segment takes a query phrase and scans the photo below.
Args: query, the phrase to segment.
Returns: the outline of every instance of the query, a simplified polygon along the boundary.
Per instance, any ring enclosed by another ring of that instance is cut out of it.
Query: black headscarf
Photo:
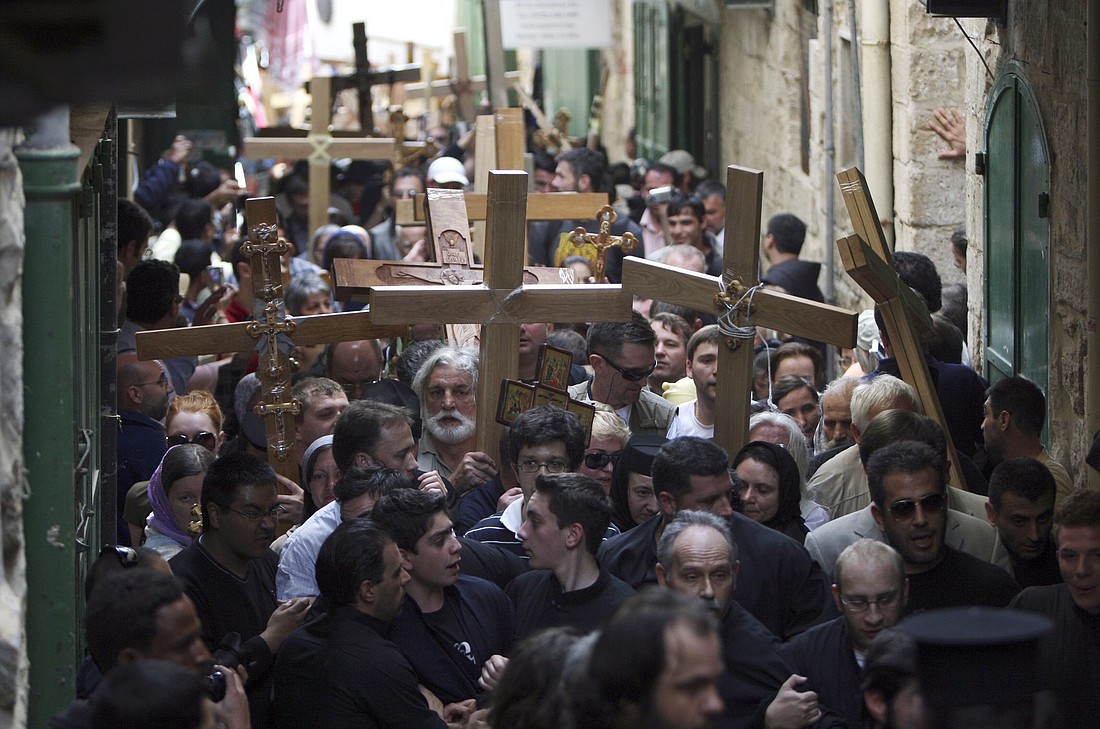
[[[610,495],[613,505],[612,520],[622,533],[638,525],[631,516],[629,507],[628,484],[630,473],[637,473],[649,476],[652,474],[652,463],[661,446],[669,441],[666,437],[654,435],[641,434],[631,437],[615,465],[611,480]]]
[[[796,462],[789,452],[782,447],[765,441],[752,441],[739,450],[732,462],[731,470],[743,461],[751,459],[765,464],[774,469],[778,475],[779,487],[779,502],[776,514],[763,525],[786,534],[802,544],[807,531],[800,511],[801,488],[801,476]]]

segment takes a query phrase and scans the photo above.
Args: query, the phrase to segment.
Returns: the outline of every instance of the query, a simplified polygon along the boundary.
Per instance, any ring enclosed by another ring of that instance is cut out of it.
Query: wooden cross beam
[[[139,332],[136,338],[137,356],[144,360],[229,352],[241,352],[259,348],[261,353],[257,374],[262,386],[262,400],[256,412],[264,417],[268,444],[267,453],[269,462],[278,473],[297,483],[301,480],[295,438],[294,415],[300,406],[291,396],[291,372],[288,357],[290,345],[306,346],[334,342],[400,336],[404,328],[375,326],[366,311],[299,317],[284,316],[282,312],[283,285],[281,258],[289,255],[289,246],[278,238],[274,198],[265,197],[246,200],[249,241],[241,249],[249,256],[257,305],[262,308],[262,318],[256,321],[165,330]]]
[[[561,192],[529,194],[527,201],[527,221],[548,220],[590,220],[595,218],[598,211],[607,204],[608,196],[604,193],[584,193]],[[425,223],[426,197],[418,195],[410,199],[397,200],[396,221],[398,225],[421,225]],[[487,217],[487,197],[485,193],[467,192],[464,197],[470,221],[484,221]]]
[[[393,139],[363,137],[356,139],[333,136],[329,129],[331,118],[332,94],[332,77],[316,77],[312,80],[311,131],[305,139],[292,137],[284,138],[262,137],[247,138],[243,140],[242,155],[248,159],[273,158],[309,159],[309,189],[310,193],[309,216],[310,235],[328,222],[331,164],[333,159],[345,158],[371,160],[393,160],[395,144]]]
[[[352,23],[353,37],[353,48],[355,56],[355,72],[350,74],[333,78],[333,90],[337,92],[347,89],[356,89],[358,98],[358,111],[361,129],[367,134],[374,128],[371,87],[375,85],[392,85],[399,83],[420,80],[420,66],[416,64],[408,64],[375,69],[371,69],[367,51],[367,36],[364,22]]]
[[[371,317],[378,324],[457,323],[482,325],[478,384],[477,449],[493,455],[497,451],[501,426],[495,421],[495,406],[501,381],[518,378],[518,324],[554,321],[628,321],[631,315],[631,297],[619,285],[529,285],[524,283],[523,248],[515,243],[522,239],[526,223],[527,175],[518,171],[492,171],[489,176],[489,216],[486,232],[484,281],[468,286],[384,286],[371,288]],[[429,201],[430,219],[441,205],[465,206],[460,191],[439,190]]]
[[[724,275],[720,278],[692,272],[631,256],[623,259],[623,288],[637,295],[713,313],[721,317],[731,313],[732,323],[744,329],[743,336],[727,336],[723,347],[719,347],[719,373],[714,437],[716,442],[732,455],[746,443],[750,412],[754,325],[762,325],[784,332],[845,347],[854,347],[858,314],[833,306],[758,287],[760,229],[762,204],[762,172],[731,165],[727,169],[726,232],[724,247]]]
[[[931,331],[931,320],[923,300],[899,279],[893,265],[893,257],[884,235],[864,177],[857,168],[841,171],[837,177],[856,235],[837,240],[837,245],[845,269],[878,305],[890,342],[891,351],[897,361],[902,379],[915,388],[927,415],[939,423],[947,436],[947,454],[955,481],[964,489],[966,484],[956,450],[920,342],[920,331]]]

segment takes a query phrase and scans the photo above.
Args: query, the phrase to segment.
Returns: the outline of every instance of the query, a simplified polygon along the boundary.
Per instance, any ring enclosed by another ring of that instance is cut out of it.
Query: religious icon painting
[[[540,383],[556,390],[567,390],[570,370],[573,358],[572,353],[564,349],[544,344],[540,348],[539,361],[537,367],[538,379]]]
[[[510,380],[506,380],[502,382],[496,417],[496,422],[509,427],[520,414],[534,406],[535,387],[518,381]]]
[[[586,447],[591,438],[594,419],[595,407],[588,403],[571,399],[568,404],[567,410],[577,416],[581,422],[586,434]]]

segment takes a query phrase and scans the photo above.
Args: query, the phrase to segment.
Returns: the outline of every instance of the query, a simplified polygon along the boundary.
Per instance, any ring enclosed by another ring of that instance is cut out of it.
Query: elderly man
[[[764,726],[769,727],[817,725],[832,726],[836,724],[835,717],[819,707],[816,694],[795,688],[806,679],[796,674],[779,652],[781,642],[733,598],[739,567],[737,548],[727,522],[709,513],[697,511],[681,511],[672,521],[661,536],[657,549],[658,558],[657,571],[659,585],[700,600],[719,617],[725,668],[718,687],[726,707],[721,726],[740,727]]]
[[[822,464],[855,443],[851,432],[852,418],[851,407],[852,393],[861,382],[861,378],[847,376],[836,379],[829,383],[821,394],[821,420],[813,441],[814,457],[807,477],[811,477]]]
[[[702,510],[728,520],[742,556],[742,563],[736,599],[775,635],[784,638],[794,635],[815,622],[824,606],[827,586],[821,571],[801,546],[786,536],[734,512],[730,501],[731,489],[728,454],[711,441],[693,437],[683,437],[667,442],[659,451],[652,465],[653,486],[661,512],[642,524],[605,543],[599,553],[600,565],[636,588],[656,582],[657,542],[668,523],[682,510]]]
[[[1056,510],[1054,518],[1054,533],[1058,551],[1058,562],[1064,584],[1027,588],[1013,602],[1010,606],[1048,616],[1055,621],[1054,631],[1040,643],[1040,664],[1049,684],[1060,704],[1062,726],[1072,729],[1094,726],[1100,713],[1100,693],[1094,689],[1100,682],[1100,598],[1100,493],[1092,489],[1073,492]]]
[[[477,409],[476,397],[479,357],[478,350],[443,347],[435,351],[423,362],[413,381],[413,388],[421,403],[423,426],[418,459],[421,468],[428,471],[437,471],[450,481],[460,495],[494,478],[498,470],[495,461],[488,454],[475,450]]]
[[[646,388],[646,380],[656,368],[655,349],[655,335],[648,322],[635,311],[630,322],[604,322],[592,324],[588,332],[589,361],[594,371],[594,377],[587,382],[568,388],[572,398],[608,404],[629,427],[632,434],[665,435],[675,415],[675,407]]]
[[[865,538],[846,548],[837,561],[835,581],[832,587],[833,600],[842,617],[811,628],[783,646],[781,650],[799,674],[808,677],[807,687],[816,691],[820,700],[838,712],[850,727],[862,726],[863,708],[860,691],[864,654],[879,633],[897,624],[907,600],[908,583],[902,558],[893,548],[881,542]]]
[[[1007,571],[976,557],[948,546],[944,540],[947,512],[947,491],[944,459],[941,453],[924,443],[913,441],[900,441],[879,449],[866,463],[872,502],[872,516],[887,542],[901,554],[910,583],[909,612],[946,607],[979,605],[1005,607],[1020,590]]]

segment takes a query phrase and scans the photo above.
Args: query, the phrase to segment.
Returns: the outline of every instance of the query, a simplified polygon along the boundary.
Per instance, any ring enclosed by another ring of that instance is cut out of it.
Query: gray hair
[[[702,251],[690,244],[675,244],[664,246],[648,256],[648,259],[663,263],[666,263],[669,258],[675,255],[697,259],[705,271],[706,267],[706,258]]]
[[[898,572],[898,584],[900,588],[906,578],[904,558],[889,544],[874,539],[864,538],[851,544],[842,551],[837,559],[834,570],[834,579],[838,589],[842,589],[842,572],[848,564],[865,564],[877,562],[893,567]]]
[[[839,398],[850,401],[854,390],[858,386],[862,383],[862,378],[853,376],[843,376],[834,380],[828,384],[822,393],[820,399],[823,406],[826,399]]]
[[[924,414],[917,391],[909,384],[891,375],[879,375],[870,381],[858,386],[853,390],[851,400],[852,423],[861,433],[868,427],[872,419],[871,411],[880,412],[887,409],[909,409],[920,414]]]
[[[726,521],[708,512],[685,510],[677,513],[675,517],[666,527],[658,543],[657,550],[658,563],[667,571],[671,569],[675,543],[678,537],[686,530],[693,527],[701,527],[714,529],[723,537],[729,546],[730,562],[735,563],[738,557],[738,548]]]
[[[797,464],[801,478],[803,498],[811,498],[805,491],[805,475],[808,471],[810,459],[810,451],[805,437],[798,423],[789,415],[775,411],[765,411],[752,415],[749,422],[749,432],[760,425],[775,425],[781,427],[787,431],[788,437],[785,447]]]
[[[426,410],[427,397],[426,392],[431,373],[439,366],[446,366],[470,374],[472,390],[476,392],[478,381],[479,350],[471,347],[463,348],[444,346],[435,350],[424,360],[413,379],[412,386],[421,403],[422,409]]]
[[[291,279],[286,288],[284,303],[287,310],[292,316],[299,316],[307,298],[312,295],[322,293],[328,297],[331,303],[332,292],[328,283],[315,272],[308,272]]]

